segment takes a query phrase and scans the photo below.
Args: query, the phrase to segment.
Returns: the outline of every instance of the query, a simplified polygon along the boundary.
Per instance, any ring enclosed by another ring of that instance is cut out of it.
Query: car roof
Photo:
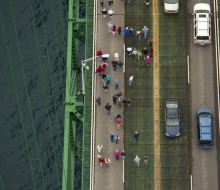
[[[167,118],[171,118],[169,119],[173,118],[171,119],[175,118],[178,118],[178,109],[176,108],[167,108]]]

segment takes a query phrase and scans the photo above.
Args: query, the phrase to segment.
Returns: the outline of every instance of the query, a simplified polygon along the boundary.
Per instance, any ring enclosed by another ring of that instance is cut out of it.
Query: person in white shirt
[[[111,19],[113,16],[114,11],[110,8],[108,12],[108,13]]]
[[[127,50],[126,48],[128,55],[131,55],[132,51],[132,48],[131,47],[127,47]]]
[[[136,155],[135,159],[134,160],[137,165],[138,166],[139,166],[140,158]]]
[[[109,167],[111,162],[109,158],[107,158],[106,157],[105,162],[107,166],[108,167]]]
[[[103,147],[101,144],[97,146],[98,151],[100,154]]]
[[[137,59],[137,53],[138,53],[135,47],[133,51],[132,50],[132,54],[133,54],[135,59]]]

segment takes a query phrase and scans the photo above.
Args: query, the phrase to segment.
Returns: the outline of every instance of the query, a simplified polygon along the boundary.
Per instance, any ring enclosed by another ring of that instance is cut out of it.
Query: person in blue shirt
[[[118,87],[120,81],[116,79],[114,83],[116,85],[116,89],[117,91]]]
[[[123,31],[125,36],[128,36],[130,33],[130,31],[127,26]]]
[[[148,31],[148,29],[145,25],[143,29],[142,30],[142,31],[144,34],[144,38],[146,38]]]
[[[106,80],[107,84],[110,84],[112,77],[113,76],[107,75]]]

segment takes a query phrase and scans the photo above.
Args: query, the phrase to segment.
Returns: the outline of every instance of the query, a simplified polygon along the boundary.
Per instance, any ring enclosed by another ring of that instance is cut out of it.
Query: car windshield
[[[199,144],[205,144],[203,145],[212,144],[212,141],[210,140],[203,140],[199,142],[201,143]]]
[[[166,125],[169,126],[178,126],[179,124],[179,120],[177,119],[167,119]]]
[[[171,4],[175,4],[178,3],[178,0],[165,0],[165,3]]]
[[[178,105],[176,104],[167,104],[166,107],[169,108],[178,108]]]
[[[195,13],[209,13],[209,11],[207,10],[196,10]]]
[[[211,118],[211,115],[208,113],[203,113],[198,116],[201,118]]]
[[[209,38],[209,36],[197,36],[196,39],[201,40],[208,40]]]

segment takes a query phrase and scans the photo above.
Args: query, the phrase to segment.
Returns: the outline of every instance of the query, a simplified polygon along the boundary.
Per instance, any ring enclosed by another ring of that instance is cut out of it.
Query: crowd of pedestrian
[[[108,91],[108,87],[111,83],[112,78],[115,85],[115,89],[118,90],[120,81],[117,78],[113,79],[112,75],[107,74],[108,62],[107,64],[108,57],[103,57],[102,49],[98,49],[96,53],[99,57],[102,62],[96,69],[95,73],[99,73],[99,76],[101,76],[102,86],[106,94]],[[153,39],[148,39],[149,50],[145,46],[142,51],[137,49],[130,46],[126,48],[128,55],[132,55],[135,60],[140,60],[141,58],[145,60],[148,66],[152,61],[154,49],[153,51]],[[142,30],[136,30],[132,27],[126,27],[123,31],[125,37],[135,37],[135,32],[140,42],[141,37],[147,38],[149,28],[145,25]],[[131,105],[131,99],[127,98],[121,99],[123,94],[120,92],[112,95],[112,101],[115,106],[118,102],[118,107],[121,108],[121,103],[122,103],[130,109]],[[101,168],[104,162],[108,168],[111,162],[110,158],[104,158],[101,154],[102,149],[104,145],[100,144],[97,146],[98,154],[97,155]],[[110,22],[107,23],[109,33],[112,33],[113,37],[118,31],[118,35],[121,35],[122,28],[119,26],[114,25]],[[110,7],[108,11],[104,7],[104,0],[100,0],[101,7],[103,7],[101,12],[106,19],[107,13],[112,20],[114,12]],[[119,66],[119,70],[123,70],[124,63],[119,60],[119,58],[114,58],[111,63],[115,72]],[[126,154],[125,149],[120,152],[117,147],[114,152],[114,154],[117,161],[120,157],[125,160]],[[115,115],[115,123],[119,131],[123,122],[122,117],[120,113]],[[111,142],[119,143],[120,139],[121,138],[117,135],[112,132],[109,136]],[[105,106],[108,116],[112,115],[111,114],[111,110],[112,106],[108,102]],[[135,131],[133,136],[135,141],[137,142],[140,135],[139,131]],[[128,85],[132,85],[134,81],[134,76],[130,75],[128,79]],[[138,167],[139,166],[140,158],[136,155],[134,161]],[[97,96],[96,101],[98,106],[102,105],[101,104],[101,98]],[[145,164],[147,164],[149,157],[145,154],[143,158]],[[149,8],[149,2],[148,0],[143,3]],[[113,0],[109,0],[109,5],[113,5]],[[128,0],[128,3],[131,3],[131,0]]]

